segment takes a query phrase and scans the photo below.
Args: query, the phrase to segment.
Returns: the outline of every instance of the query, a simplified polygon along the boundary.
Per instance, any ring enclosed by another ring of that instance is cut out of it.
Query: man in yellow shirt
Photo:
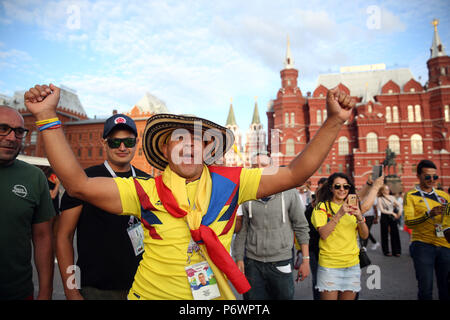
[[[235,298],[225,280],[229,280],[240,294],[248,291],[250,287],[244,275],[240,272],[228,253],[234,226],[237,204],[253,199],[257,199],[302,185],[320,166],[333,144],[342,125],[351,115],[355,102],[350,96],[337,88],[327,91],[328,118],[304,150],[287,167],[279,168],[254,169],[215,167],[206,165],[220,158],[234,144],[233,134],[227,129],[207,120],[194,117],[163,114],[156,115],[148,119],[143,138],[143,148],[147,159],[152,166],[164,171],[160,177],[147,179],[88,178],[78,163],[66,141],[55,111],[59,100],[60,88],[52,85],[36,85],[24,94],[25,105],[34,116],[40,129],[49,161],[69,194],[90,203],[110,213],[135,215],[141,218],[144,229],[144,253],[128,298],[133,299],[192,299],[188,278],[193,262],[197,268],[200,262],[205,270],[212,270],[219,286],[221,298],[230,299]]]
[[[418,299],[423,300],[431,300],[433,288],[433,271],[435,271],[439,295],[439,299],[448,301],[449,297],[448,278],[450,270],[450,244],[446,241],[443,230],[445,226],[443,223],[445,205],[449,203],[450,199],[448,194],[440,190],[434,189],[437,179],[438,181],[437,169],[434,163],[429,160],[421,160],[417,167],[417,176],[420,182],[419,186],[411,190],[405,195],[404,203],[405,225],[412,230],[410,249],[410,254],[413,260],[418,284]]]

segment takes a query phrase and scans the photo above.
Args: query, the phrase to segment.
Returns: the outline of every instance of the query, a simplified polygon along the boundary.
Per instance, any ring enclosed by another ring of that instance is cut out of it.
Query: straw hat
[[[167,140],[172,132],[177,129],[185,129],[195,133],[201,130],[204,141],[213,141],[211,147],[212,152],[208,152],[204,159],[205,164],[210,164],[225,154],[230,149],[234,142],[234,135],[230,130],[211,121],[190,115],[162,114],[156,114],[148,119],[143,136],[143,148],[147,161],[154,167],[160,170],[164,170],[168,164],[167,158],[163,155],[162,146]]]

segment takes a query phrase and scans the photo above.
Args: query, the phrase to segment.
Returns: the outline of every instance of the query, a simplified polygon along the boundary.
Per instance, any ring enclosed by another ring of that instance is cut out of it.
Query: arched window
[[[341,136],[338,140],[338,154],[341,155],[348,155],[349,153],[349,141],[347,137],[343,136]]]
[[[32,131],[30,138],[30,144],[32,145],[36,145],[38,136],[38,132],[36,131]]]
[[[396,153],[396,155],[400,154],[400,140],[398,136],[396,135],[390,135],[388,139],[388,145],[391,150]]]
[[[285,127],[288,127],[289,125],[289,113],[285,112]]]
[[[445,122],[450,122],[450,114],[449,105],[445,105],[444,110],[444,116]]]
[[[325,110],[327,109],[323,110],[323,120],[324,122],[327,118],[327,110]]]
[[[295,113],[293,112],[291,112],[291,127],[294,127],[295,123]]]
[[[376,133],[370,132],[372,133],[368,133],[367,138],[367,152],[369,153],[373,153],[378,152],[378,138]]]
[[[415,120],[416,122],[420,122],[422,121],[421,118],[421,109],[420,105],[415,105]]]
[[[408,122],[414,122],[414,112],[413,107],[414,106],[410,105],[407,107],[408,113]]]
[[[422,137],[418,134],[413,134],[411,137],[411,154],[422,154],[423,152],[423,146]]]
[[[295,148],[294,139],[291,138],[286,141],[286,156],[294,156],[295,154]]]
[[[397,106],[393,106],[392,110],[393,114],[393,121],[394,123],[398,123],[399,121],[399,117],[398,108]]]
[[[316,113],[317,125],[321,125],[322,123],[322,114],[321,110],[317,110]]]
[[[386,116],[385,114],[386,121],[387,123],[391,123],[392,121],[391,107],[389,106],[387,106],[386,109]]]

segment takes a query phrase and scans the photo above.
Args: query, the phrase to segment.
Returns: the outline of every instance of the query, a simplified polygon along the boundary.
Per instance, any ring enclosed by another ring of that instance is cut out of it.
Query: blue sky
[[[282,68],[286,50],[286,39],[289,34],[295,66],[299,71],[299,86],[304,95],[316,88],[319,74],[339,72],[339,66],[385,63],[388,68],[409,67],[416,79],[423,83],[428,79],[426,65],[433,35],[432,18],[439,18],[439,33],[448,55],[450,51],[450,0],[414,1],[338,1],[262,0],[236,1],[232,0],[164,1],[74,1],[0,0],[0,94],[12,95],[16,90],[24,90],[38,83],[54,83],[75,89],[88,115],[100,117],[110,115],[114,108],[122,112],[128,111],[147,91],[164,101],[171,112],[194,114],[225,125],[231,97],[238,124],[243,132],[249,128],[256,96],[263,125],[267,128],[266,108],[270,99],[274,99],[281,85],[279,72]]]

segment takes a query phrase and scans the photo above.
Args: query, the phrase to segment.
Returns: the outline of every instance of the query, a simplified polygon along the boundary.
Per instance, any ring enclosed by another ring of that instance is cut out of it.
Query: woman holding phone
[[[312,223],[320,234],[319,247],[319,263],[316,288],[320,291],[322,300],[354,300],[357,292],[361,291],[360,280],[361,272],[359,264],[359,249],[357,241],[358,234],[363,239],[368,238],[368,229],[358,203],[351,203],[356,196],[355,187],[350,178],[342,173],[333,173],[319,190],[317,194],[317,204],[312,214]]]
[[[386,256],[393,256],[400,257],[401,253],[401,246],[398,226],[397,224],[402,214],[402,205],[396,200],[394,196],[390,195],[390,191],[389,186],[383,185],[379,191],[377,201],[377,208],[381,213],[380,223],[381,239],[381,243],[383,254]],[[392,254],[389,250],[389,237],[390,235]]]

